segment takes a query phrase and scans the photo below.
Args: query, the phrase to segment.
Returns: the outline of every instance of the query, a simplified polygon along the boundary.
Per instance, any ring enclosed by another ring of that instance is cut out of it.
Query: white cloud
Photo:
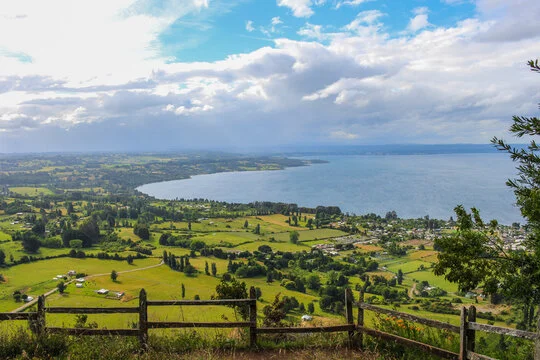
[[[279,15],[278,17],[273,17],[271,20],[271,24],[274,25],[282,24],[284,22],[280,19]]]
[[[209,6],[209,0],[194,0],[194,3],[196,7],[201,8],[208,8]]]
[[[245,29],[249,32],[253,32],[255,29],[253,25],[253,21],[249,20],[246,23]]]
[[[0,3],[0,13],[8,15],[9,19],[0,21],[0,27],[21,41],[0,37],[0,44],[11,52],[29,54],[34,62],[26,63],[0,53],[0,151],[16,151],[22,141],[29,146],[24,151],[52,150],[51,143],[71,149],[99,149],[112,144],[120,149],[139,147],[163,148],[175,143],[190,147],[303,143],[319,141],[448,143],[455,142],[486,142],[494,135],[503,136],[513,114],[533,115],[538,113],[538,75],[531,74],[523,63],[540,52],[540,34],[507,30],[509,25],[519,21],[517,10],[500,12],[501,3],[478,0],[479,15],[450,27],[427,26],[414,33],[388,35],[381,23],[384,14],[379,11],[361,11],[352,22],[340,30],[321,24],[306,23],[297,33],[311,41],[295,41],[284,38],[276,39],[273,45],[213,62],[171,63],[159,57],[153,44],[158,33],[186,10],[164,11],[157,14],[133,10],[134,1],[96,1],[99,11],[87,6],[80,14],[77,6],[66,26],[50,7],[35,1],[40,11],[34,9],[29,0],[12,2],[19,7],[7,10],[5,3]],[[527,8],[516,3],[521,12],[536,11],[536,2]],[[39,28],[52,21],[50,29],[44,28],[43,33],[22,30]],[[186,3],[192,11],[201,11],[193,1]],[[427,15],[427,9],[417,9],[413,16]],[[66,27],[73,28],[73,34],[65,32]]]
[[[315,5],[319,6],[324,4],[326,0],[277,0],[277,5],[281,7],[287,7],[292,10],[295,17],[308,17],[312,16],[315,12],[311,9]]]
[[[353,140],[358,138],[359,136],[356,134],[351,133],[341,130],[337,130],[339,131],[334,131],[330,133],[330,137],[334,139],[349,140]]]
[[[316,25],[308,23],[306,23],[305,26],[300,29],[297,33],[302,36],[309,38],[315,39],[320,41],[327,37],[327,35],[322,33],[322,26],[320,25]]]
[[[414,33],[429,26],[430,24],[428,20],[428,8],[426,7],[418,7],[413,10],[414,17],[410,19],[409,23],[407,27],[407,30]]]
[[[373,1],[371,0],[343,0],[337,2],[335,8],[338,9],[343,6],[358,6],[369,1]]]

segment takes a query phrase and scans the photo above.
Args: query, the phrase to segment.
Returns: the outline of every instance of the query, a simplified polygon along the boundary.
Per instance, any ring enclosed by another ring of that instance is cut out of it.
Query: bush
[[[64,247],[63,246],[62,240],[54,237],[50,237],[52,238],[47,238],[41,241],[42,246],[45,248],[55,248],[55,249]]]
[[[83,241],[78,239],[73,239],[75,240],[70,240],[69,243],[70,248],[75,249],[81,249],[83,246]]]

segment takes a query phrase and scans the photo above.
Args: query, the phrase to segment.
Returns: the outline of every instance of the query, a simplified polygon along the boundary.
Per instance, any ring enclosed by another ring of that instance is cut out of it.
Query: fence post
[[[357,322],[359,327],[362,326],[363,328],[364,324],[364,310],[361,306],[361,305],[364,301],[364,291],[360,290],[359,298],[358,303],[358,309]],[[363,332],[360,328],[358,331],[358,344],[360,349],[363,349]]]
[[[460,343],[459,360],[466,360],[467,358],[467,333],[468,329],[467,316],[468,312],[466,307],[462,307],[461,311],[460,326]]]
[[[146,351],[148,348],[148,319],[147,306],[148,308],[147,301],[147,295],[145,290],[141,289],[139,296],[139,341],[143,351]]]
[[[38,298],[37,307],[37,313],[36,332],[38,335],[42,335],[45,329],[45,296],[41,294]]]
[[[534,360],[540,360],[540,305],[538,308],[538,321],[536,324],[536,335],[538,336],[534,342]]]
[[[37,335],[41,335],[43,332],[45,325],[45,312],[44,303],[45,299],[42,295],[38,297],[37,304],[37,310],[35,314],[35,315],[30,318],[30,329],[33,333]]]
[[[467,329],[467,351],[475,351],[475,330],[469,329]],[[476,307],[474,306],[470,306],[468,310],[468,323],[472,322],[476,322]]]
[[[249,317],[250,325],[249,329],[250,341],[250,347],[255,347],[257,342],[257,311],[256,296],[256,292],[255,288],[251,285],[249,293],[249,298],[256,301],[251,301],[249,305]]]
[[[346,288],[345,291],[345,312],[347,324],[352,325],[354,325],[353,310],[353,296],[352,291],[350,288]],[[350,330],[352,331],[348,331],[348,344],[349,348],[352,348],[353,343],[354,331],[355,330]]]

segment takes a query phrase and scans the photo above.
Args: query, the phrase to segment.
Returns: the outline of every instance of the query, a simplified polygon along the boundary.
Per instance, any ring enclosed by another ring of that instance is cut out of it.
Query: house
[[[99,294],[108,294],[109,290],[105,289],[101,289],[96,292]]]
[[[81,283],[77,283],[76,286],[78,288],[82,288],[83,286],[83,284]]]
[[[68,272],[68,276],[74,276],[76,275],[76,271],[74,270],[69,270]]]
[[[85,279],[83,278],[80,278],[76,279],[76,282],[79,283],[84,283],[85,281]]]
[[[301,317],[302,321],[312,321],[313,317],[312,319],[312,316],[308,315],[304,315]]]

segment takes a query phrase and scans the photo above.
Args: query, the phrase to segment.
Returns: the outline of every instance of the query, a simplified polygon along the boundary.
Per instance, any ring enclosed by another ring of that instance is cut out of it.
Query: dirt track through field
[[[131,270],[119,271],[117,272],[119,275],[122,274],[133,272],[146,270],[158,267],[164,265],[163,260],[159,264]],[[22,312],[37,303],[38,299],[39,298],[35,298],[35,299],[27,303],[16,309],[10,312],[14,313]],[[85,279],[93,278],[103,276],[107,276],[111,273],[100,273],[102,274],[97,274],[86,276]],[[59,290],[55,288],[43,294],[45,298]],[[68,285],[75,281],[75,279],[72,279],[64,284]]]

